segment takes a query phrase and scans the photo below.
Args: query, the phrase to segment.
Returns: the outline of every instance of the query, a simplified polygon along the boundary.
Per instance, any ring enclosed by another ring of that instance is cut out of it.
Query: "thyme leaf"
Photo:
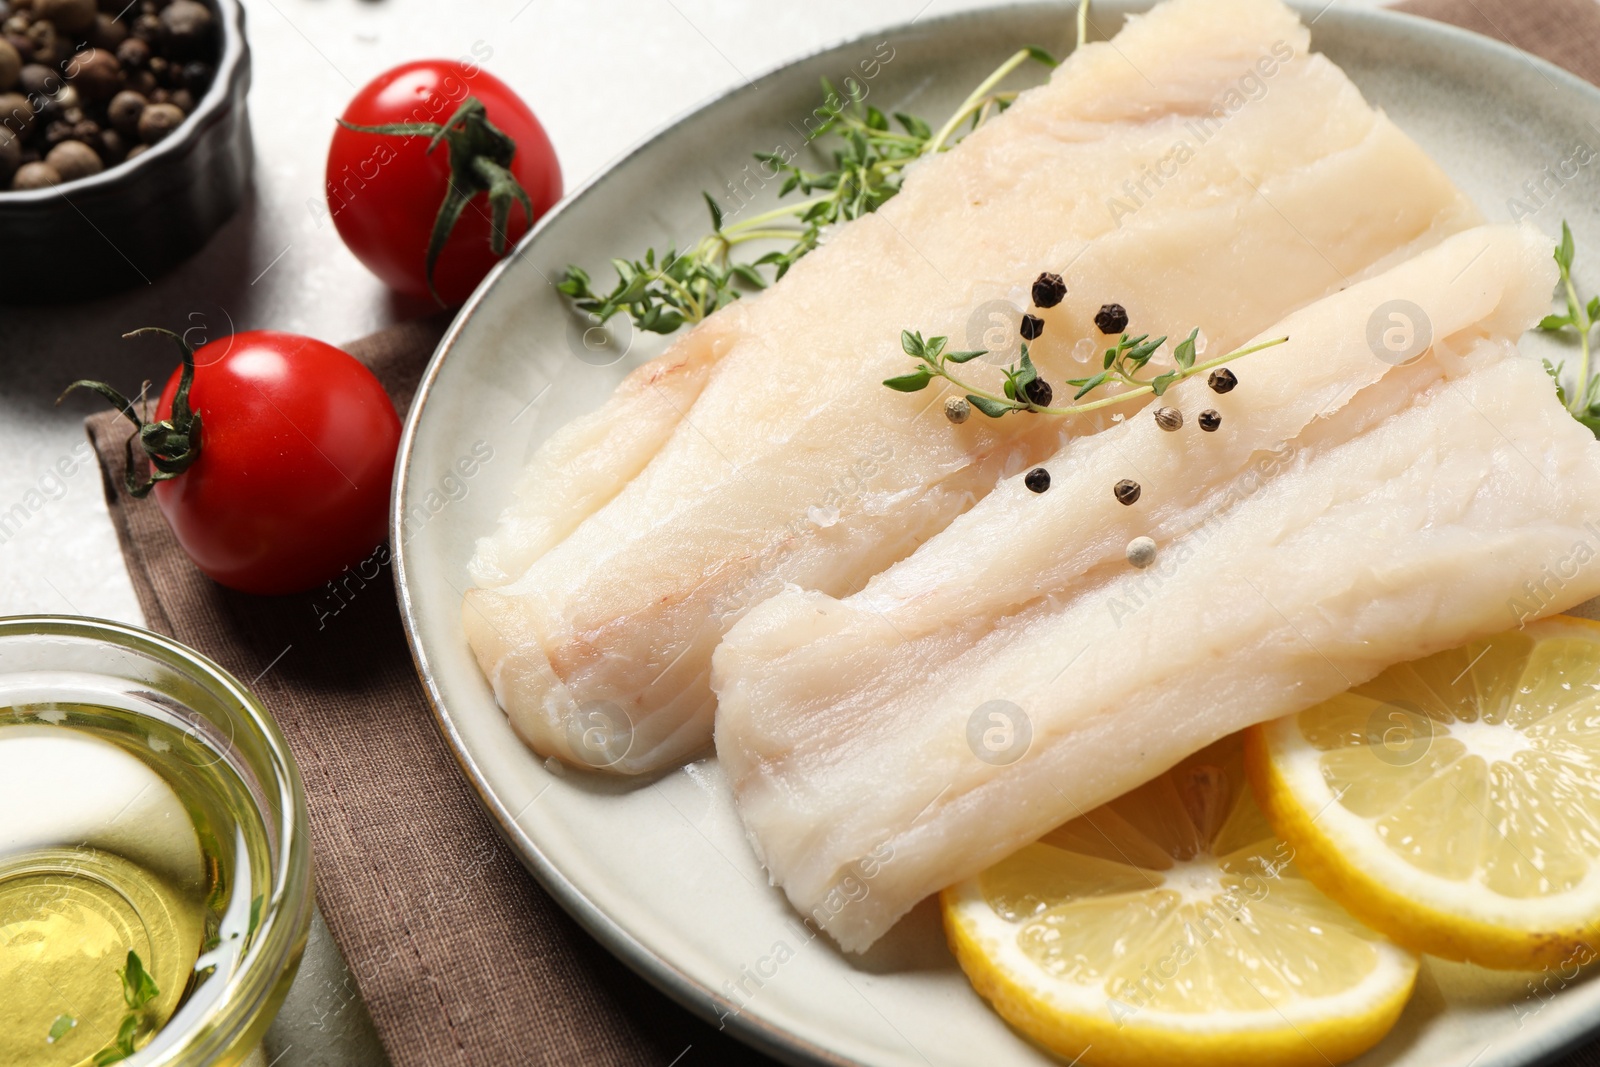
[[[1600,322],[1600,296],[1594,296],[1585,304],[1579,297],[1572,275],[1575,245],[1569,224],[1563,219],[1561,239],[1554,250],[1554,258],[1559,268],[1560,288],[1566,307],[1566,315],[1549,314],[1539,322],[1537,329],[1549,332],[1571,331],[1576,334],[1580,347],[1580,358],[1576,378],[1569,388],[1564,382],[1565,362],[1553,365],[1549,360],[1544,360],[1544,368],[1554,382],[1559,400],[1577,420],[1600,439],[1600,374],[1591,375],[1592,336],[1595,325]]]

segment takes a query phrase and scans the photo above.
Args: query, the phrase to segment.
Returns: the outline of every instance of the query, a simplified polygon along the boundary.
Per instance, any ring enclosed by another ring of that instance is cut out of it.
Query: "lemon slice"
[[[1600,623],[1562,616],[1385,671],[1371,682],[1302,713],[1253,728],[1246,742],[1251,778],[1274,827],[1295,849],[1297,863],[1311,880],[1370,925],[1418,951],[1497,968],[1537,968],[1562,965],[1600,936]]]
[[[1131,793],[1065,825],[982,874],[946,889],[941,897],[949,945],[975,987],[1007,1021],[1058,1055],[1089,1065],[1317,1065],[1351,1058],[1376,1043],[1392,1026],[1410,995],[1418,959],[1365,928],[1302,878],[1257,808],[1245,779],[1237,738],[1213,746]]]

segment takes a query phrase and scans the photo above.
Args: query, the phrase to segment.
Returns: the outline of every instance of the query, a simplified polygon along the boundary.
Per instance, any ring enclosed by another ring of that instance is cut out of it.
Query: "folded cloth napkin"
[[[513,1064],[644,1065],[769,1062],[670,1002],[592,940],[529,876],[480,805],[434,722],[404,639],[388,566],[362,585],[344,582],[342,603],[323,591],[267,599],[224,590],[194,570],[152,499],[134,500],[122,489],[128,424],[113,410],[89,418],[86,425],[101,463],[110,512],[147,625],[207,654],[250,685],[279,723],[302,769],[308,799],[318,901],[386,1049],[395,1065],[500,1067]],[[441,317],[390,328],[346,348],[373,370],[403,413],[448,319]]]
[[[278,720],[302,766],[309,802],[319,903],[392,1061],[398,1065],[645,1065],[769,1062],[679,1008],[619,963],[578,927],[526,873],[483,811],[435,726],[405,644],[387,567],[330,613],[324,591],[279,598],[255,598],[221,589],[197,572],[182,553],[152,499],[134,500],[122,490],[127,423],[110,411],[86,420],[102,466],[109,508],[147,624],[211,656],[251,685]],[[1413,0],[1402,8],[1496,37],[1600,82],[1600,5],[1593,0]],[[349,351],[373,369],[403,412],[447,321],[437,318],[391,328],[349,346]],[[1567,1067],[1600,1067],[1600,1045],[1564,1060]]]

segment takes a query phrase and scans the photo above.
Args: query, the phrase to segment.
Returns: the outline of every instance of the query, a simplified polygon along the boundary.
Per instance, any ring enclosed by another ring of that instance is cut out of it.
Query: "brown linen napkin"
[[[645,983],[581,930],[526,872],[481,807],[435,725],[402,634],[389,567],[346,595],[341,609],[325,590],[272,599],[225,591],[193,569],[151,498],[133,500],[122,489],[128,424],[113,410],[87,419],[87,429],[102,466],[109,509],[147,625],[209,655],[253,688],[285,732],[302,770],[308,798],[318,901],[391,1060],[400,1067],[499,1067],[512,1064],[647,1065],[772,1062],[704,1024]],[[443,316],[382,331],[346,348],[373,369],[403,413],[448,319]],[[331,1017],[347,1005],[325,1004]]]
[[[132,500],[121,490],[126,424],[111,411],[86,420],[104,471],[108,505],[148,625],[210,655],[251,685],[277,718],[301,763],[309,799],[319,902],[391,1058],[397,1065],[640,1064],[771,1063],[684,1012],[626,969],[579,929],[521,867],[477,802],[433,722],[406,648],[387,567],[330,617],[323,593],[268,599],[230,593],[198,574],[180,550],[152,500]],[[1600,81],[1600,5],[1593,0],[1412,0],[1401,9],[1464,26],[1550,59],[1592,81]],[[371,367],[404,412],[446,321],[440,318],[387,329],[348,347]],[[1562,1060],[1562,1067],[1600,1067],[1600,1045]]]

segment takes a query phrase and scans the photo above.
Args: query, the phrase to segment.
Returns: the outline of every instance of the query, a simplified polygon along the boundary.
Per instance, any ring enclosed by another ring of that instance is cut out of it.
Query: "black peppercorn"
[[[1123,479],[1114,485],[1114,495],[1119,502],[1125,505],[1132,505],[1139,499],[1141,488],[1138,483],[1128,479]]]
[[[1214,409],[1207,409],[1198,416],[1198,424],[1204,432],[1213,432],[1221,426],[1221,415]]]
[[[1154,413],[1154,418],[1158,426],[1165,431],[1172,432],[1180,429],[1183,424],[1183,417],[1181,412],[1174,408],[1162,406],[1156,409]]]
[[[1227,368],[1219,368],[1211,372],[1208,378],[1208,385],[1215,393],[1224,394],[1235,388],[1238,383],[1237,378],[1233,372]]]
[[[1042,493],[1050,489],[1051,479],[1049,472],[1044,468],[1040,467],[1029,471],[1024,480],[1025,486],[1034,493]]]
[[[1049,383],[1040,378],[1036,378],[1023,387],[1024,396],[1036,406],[1044,407],[1049,406],[1053,397],[1053,390]]]
[[[1119,304],[1113,303],[1103,305],[1097,313],[1094,320],[1096,327],[1104,334],[1119,334],[1127,328],[1129,321],[1128,315],[1124,307]]]
[[[1020,328],[1021,336],[1026,340],[1034,340],[1042,334],[1044,327],[1043,319],[1031,314],[1024,314],[1021,321]]]
[[[1043,271],[1032,284],[1032,301],[1038,308],[1045,309],[1055,307],[1063,300],[1067,292],[1067,288],[1061,275]]]

